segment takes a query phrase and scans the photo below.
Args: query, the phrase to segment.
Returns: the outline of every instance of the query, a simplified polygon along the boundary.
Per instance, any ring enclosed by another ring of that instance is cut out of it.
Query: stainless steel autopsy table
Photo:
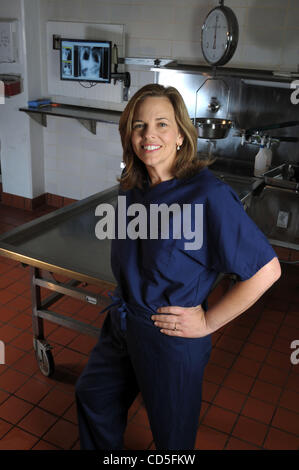
[[[98,205],[105,202],[116,205],[118,189],[118,184],[114,187],[57,210],[14,229],[0,236],[0,254],[30,266],[32,299],[33,344],[41,372],[48,377],[54,372],[54,363],[51,351],[51,347],[46,341],[44,337],[43,319],[47,320],[92,336],[98,336],[100,329],[77,320],[52,311],[48,308],[64,295],[79,299],[94,305],[107,303],[107,297],[77,287],[81,283],[105,286],[109,289],[115,289],[115,280],[110,267],[110,239],[100,240],[95,237],[95,226],[98,219],[95,215],[95,210]],[[54,291],[54,294],[41,301],[41,287]],[[54,279],[53,273],[71,279],[67,282],[59,282]]]
[[[65,295],[87,302],[94,305],[107,304],[107,297],[86,290],[78,285],[83,282],[92,285],[101,285],[113,290],[115,286],[115,280],[110,265],[110,239],[100,240],[95,236],[95,225],[99,219],[95,214],[96,207],[102,203],[108,203],[116,206],[118,190],[118,185],[48,214],[5,233],[0,236],[0,254],[30,266],[31,278],[32,303],[33,341],[36,356],[41,372],[48,377],[54,372],[54,362],[50,346],[44,338],[43,319],[47,320],[89,335],[98,336],[100,329],[88,324],[52,311],[48,308],[60,298]],[[252,178],[244,178],[222,175],[221,178],[233,187],[244,204],[247,200],[256,185],[256,180]],[[41,287],[55,292],[45,299],[41,299]],[[66,277],[70,281],[64,282],[59,282],[54,278],[53,273]],[[220,275],[214,286],[224,277]]]

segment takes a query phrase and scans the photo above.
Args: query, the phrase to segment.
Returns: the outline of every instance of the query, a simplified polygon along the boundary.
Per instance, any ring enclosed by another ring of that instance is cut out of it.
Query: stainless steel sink
[[[286,247],[299,250],[299,193],[293,190],[289,190],[282,188],[269,186],[265,186],[259,196],[253,196],[250,205],[247,210],[248,214],[267,237],[270,243],[274,245]]]
[[[245,176],[240,176],[228,174],[220,172],[214,172],[215,176],[216,176],[220,179],[226,183],[231,186],[238,195],[242,203],[248,207],[250,204],[251,197],[254,190],[263,183],[263,180],[258,178]]]

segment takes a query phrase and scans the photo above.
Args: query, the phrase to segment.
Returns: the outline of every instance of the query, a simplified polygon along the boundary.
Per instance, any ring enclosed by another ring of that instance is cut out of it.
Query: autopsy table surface
[[[103,202],[116,206],[118,190],[118,184],[113,187],[34,220],[0,236],[0,255],[4,255],[26,264],[53,272],[67,275],[71,278],[86,282],[97,284],[103,281],[114,284],[115,280],[110,265],[110,250],[111,240],[106,239],[100,240],[96,237],[95,226],[99,218],[95,214],[96,207]],[[252,179],[244,180],[238,178],[222,178],[234,189],[241,199],[251,192],[253,184]]]
[[[99,280],[114,284],[115,280],[110,267],[110,239],[100,240],[95,235],[95,226],[99,218],[95,214],[96,207],[102,203],[112,204],[115,208],[117,200],[118,184],[112,188],[70,205],[34,220],[0,236],[0,254],[7,256],[23,263],[53,272],[62,274],[81,281],[98,284]]]

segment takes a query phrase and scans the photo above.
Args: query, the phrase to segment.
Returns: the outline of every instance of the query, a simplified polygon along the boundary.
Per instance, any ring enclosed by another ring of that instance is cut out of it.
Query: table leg
[[[30,267],[31,275],[31,285],[32,307],[32,318],[33,334],[36,339],[44,340],[44,334],[43,319],[38,316],[38,311],[41,307],[41,288],[37,285],[35,281],[38,276],[39,278],[39,269],[34,267]]]
[[[33,344],[37,361],[41,372],[46,376],[51,376],[54,372],[54,362],[53,357],[51,351],[51,346],[47,342],[44,337],[44,331],[43,318],[40,317],[38,313],[39,309],[41,309],[41,288],[36,284],[36,280],[39,276],[39,268],[30,267],[31,275],[32,310],[33,339]]]

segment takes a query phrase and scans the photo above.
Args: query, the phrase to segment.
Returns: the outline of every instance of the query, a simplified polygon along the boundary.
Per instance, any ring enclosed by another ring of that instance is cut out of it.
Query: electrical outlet
[[[288,227],[289,215],[290,215],[289,212],[283,211],[279,211],[277,219],[277,227],[283,228],[287,228]]]

